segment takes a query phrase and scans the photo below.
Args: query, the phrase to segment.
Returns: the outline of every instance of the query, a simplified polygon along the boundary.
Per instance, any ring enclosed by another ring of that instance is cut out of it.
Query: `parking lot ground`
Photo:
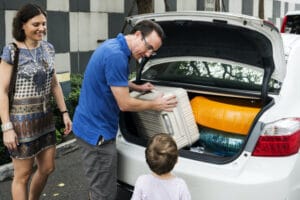
[[[80,158],[79,150],[75,149],[61,156],[56,159],[56,168],[53,174],[49,178],[46,186],[44,190],[40,199],[41,200],[88,200],[88,192],[87,183],[84,175],[82,166]],[[11,194],[10,189],[12,180],[10,179],[0,182],[0,200],[11,200]],[[117,200],[129,200],[131,196],[127,194],[120,190],[119,189]]]

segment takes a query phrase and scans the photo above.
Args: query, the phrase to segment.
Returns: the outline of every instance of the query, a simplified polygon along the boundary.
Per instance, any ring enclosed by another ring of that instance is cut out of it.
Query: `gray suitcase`
[[[140,99],[147,100],[151,100],[155,98],[161,91],[165,95],[175,94],[177,98],[178,104],[171,112],[161,111],[163,112],[149,110],[145,111],[137,112],[133,113],[138,132],[142,136],[148,138],[152,136],[157,133],[168,133],[173,137],[176,142],[179,149],[183,147],[192,145],[196,141],[199,139],[199,133],[187,94],[186,90],[179,88],[156,86],[155,92],[143,93],[135,92],[131,92],[131,96]]]

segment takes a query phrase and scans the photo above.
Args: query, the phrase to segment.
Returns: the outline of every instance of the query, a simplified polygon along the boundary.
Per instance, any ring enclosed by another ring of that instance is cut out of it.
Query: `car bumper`
[[[118,196],[117,198],[121,200],[127,200],[131,199],[132,193],[134,188],[132,187],[134,186],[131,186],[121,181],[118,181],[118,185],[117,183],[118,189]]]
[[[185,180],[191,193],[193,199],[201,199],[218,200],[222,199],[239,200],[264,200],[268,199],[277,200],[299,200],[300,196],[300,169],[299,154],[287,157],[278,157],[274,158],[266,157],[254,157],[245,151],[239,158],[230,163],[223,165],[212,164],[180,157],[178,163],[174,169],[174,173]],[[118,179],[127,184],[133,186],[138,176],[150,172],[145,160],[144,155],[145,148],[128,142],[121,136],[119,135],[117,139],[118,159]]]

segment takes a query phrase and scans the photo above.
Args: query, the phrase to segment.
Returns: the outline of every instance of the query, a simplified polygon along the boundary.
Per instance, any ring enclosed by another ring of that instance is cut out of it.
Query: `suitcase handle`
[[[162,117],[167,130],[169,134],[173,136],[174,135],[174,131],[172,126],[171,121],[168,115],[169,114],[164,113],[163,115],[162,113]]]

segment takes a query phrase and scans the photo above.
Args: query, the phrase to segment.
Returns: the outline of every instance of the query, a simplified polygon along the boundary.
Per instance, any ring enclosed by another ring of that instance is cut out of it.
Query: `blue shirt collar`
[[[120,32],[117,36],[117,40],[120,42],[122,51],[129,57],[131,56],[131,52],[126,41],[125,36],[121,33]]]

